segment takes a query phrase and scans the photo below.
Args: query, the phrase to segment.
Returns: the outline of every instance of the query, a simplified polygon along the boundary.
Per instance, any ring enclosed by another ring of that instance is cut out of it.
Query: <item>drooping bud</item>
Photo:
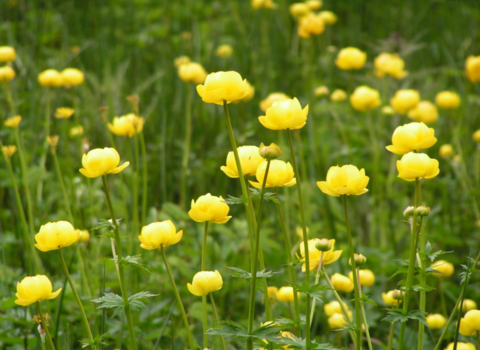
[[[404,210],[403,215],[404,217],[408,218],[414,215],[415,208],[413,206],[409,206]]]
[[[392,298],[396,300],[403,300],[404,298],[405,292],[404,292],[400,290],[394,290],[392,294]]]
[[[56,148],[58,143],[59,137],[58,135],[55,135],[51,136],[47,136],[47,141],[50,146],[52,147],[51,151],[53,155],[56,151]]]
[[[321,239],[316,242],[315,247],[318,250],[324,252],[330,250],[332,246],[330,241],[329,240],[324,238],[325,239]]]
[[[272,143],[268,146],[266,146],[262,143],[261,142],[259,149],[259,154],[264,158],[268,160],[277,159],[282,153],[281,149],[274,143]]]
[[[361,254],[356,254],[355,252],[354,256],[354,260],[355,260],[356,267],[359,267],[365,264],[367,260],[367,258]],[[349,263],[351,266],[351,259],[349,259]]]
[[[415,211],[417,215],[422,216],[428,216],[430,213],[430,208],[428,207],[422,206],[418,206]]]

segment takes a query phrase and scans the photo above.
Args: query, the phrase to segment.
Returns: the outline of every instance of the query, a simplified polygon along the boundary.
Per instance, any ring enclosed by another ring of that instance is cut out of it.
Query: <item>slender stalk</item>
[[[440,302],[441,306],[442,314],[446,316],[447,315],[447,311],[445,297],[443,289],[443,280],[441,276],[438,280],[438,292],[440,296]]]
[[[63,179],[62,172],[58,161],[58,157],[57,157],[55,148],[52,148],[52,156],[54,160],[55,168],[60,186],[64,199],[65,203],[65,207],[67,211],[67,214],[71,223],[73,224],[74,222],[74,218],[72,213],[69,199]]]
[[[138,205],[139,195],[138,182],[139,178],[138,174],[140,170],[139,160],[139,156],[138,137],[136,133],[133,141],[134,145],[135,168],[134,170],[132,180],[133,178],[133,222],[134,220],[133,236],[136,236],[139,231],[139,224]],[[132,242],[132,237],[130,237],[130,241]]]
[[[389,333],[388,341],[388,345],[387,350],[392,350],[392,347],[394,335],[395,323],[393,322],[391,322]],[[396,309],[398,309],[398,304],[397,302]]]
[[[373,350],[372,344],[369,331],[369,327],[367,322],[364,304],[363,302],[360,302],[360,308],[363,324],[364,322],[367,341],[367,342],[369,350]],[[356,271],[359,294],[361,296],[362,296],[362,292],[361,287],[359,272],[359,268],[358,267]]]
[[[48,327],[47,323],[44,316],[41,308],[40,301],[37,301],[37,305],[41,320],[42,330],[45,330],[46,335],[46,339],[48,346],[51,350],[55,350],[55,347],[52,341],[52,340]]]
[[[92,349],[96,349],[92,332],[81,300],[77,292],[74,284],[69,273],[68,269],[63,256],[62,249],[58,249],[62,265],[62,268],[69,283],[76,301],[80,310],[82,322],[85,328],[90,341]]]
[[[317,268],[315,280],[315,285],[318,284],[320,276],[319,271],[320,273],[321,267],[322,269],[323,261],[324,251],[322,251],[318,267]],[[314,298],[312,302],[311,310],[310,315],[310,324],[312,324],[313,317],[314,315],[316,299]],[[306,254],[309,254],[309,252],[306,252]]]
[[[202,295],[203,319],[203,346],[204,348],[208,348],[208,337],[207,333],[208,325],[207,312],[206,295]],[[201,267],[202,271],[206,271],[206,255],[207,251],[206,246],[207,246],[208,226],[208,221],[206,221],[204,227],[203,241],[202,248]]]
[[[186,181],[189,161],[189,157],[191,140],[192,122],[191,117],[192,113],[191,109],[192,101],[192,87],[190,83],[187,83],[186,86],[187,91],[186,102],[185,109],[186,107],[185,116],[185,132],[182,162],[181,181],[180,185],[181,185],[180,191],[182,207],[185,209],[187,204],[186,185]]]
[[[463,309],[463,305],[465,297],[465,293],[468,285],[470,268],[470,262],[468,259],[465,278],[462,289],[461,296],[460,309]],[[457,322],[454,339],[454,343],[453,350],[457,350],[459,332],[462,314],[462,312],[459,312],[457,316]]]
[[[124,304],[124,309],[129,331],[129,333],[131,340],[131,345],[133,350],[137,350],[137,345],[134,328],[128,296],[124,271],[123,265],[118,263],[123,257],[121,241],[119,231],[118,224],[113,208],[106,180],[106,175],[102,175],[102,180],[109,209],[110,213],[115,229],[114,234],[115,232],[114,245],[118,248],[116,253],[114,257],[117,261],[118,274],[122,296]]]
[[[140,135],[141,156],[142,158],[142,178],[143,176],[142,183],[142,209],[141,224],[144,225],[146,224],[147,207],[148,189],[148,173],[146,152],[146,148],[144,135],[143,131]]]
[[[213,296],[213,293],[209,293],[210,298],[210,302],[212,306],[214,316],[217,323],[220,321],[216,306]],[[223,336],[220,336],[221,341],[223,350],[226,350],[226,344]]]
[[[7,100],[9,104],[10,109],[12,114],[15,115],[16,111],[14,100],[12,94],[11,87],[11,83],[3,83],[2,85],[4,86],[6,95],[7,96]]]
[[[50,126],[51,122],[50,118],[51,110],[51,89],[47,86],[46,93],[45,119],[44,123],[45,123],[44,147],[40,159],[40,168],[45,171],[46,162],[46,158],[48,150],[49,145],[47,141],[47,137],[50,136]],[[37,202],[40,203],[42,199],[43,185],[43,180],[40,180],[38,184],[37,191]]]
[[[174,279],[168,264],[163,245],[160,248],[165,266],[166,270],[173,288],[176,299],[181,313],[185,328],[186,328],[187,336],[190,348],[192,350],[196,349],[195,344],[193,339],[188,321],[183,304],[182,300],[179,293]]]
[[[208,231],[208,226],[209,222],[207,220],[204,225],[203,243],[202,246],[202,255],[201,259],[202,259],[201,263],[201,267],[202,271],[206,271],[206,254],[207,248],[206,250]]]
[[[425,251],[426,239],[425,234],[421,233],[421,231],[423,220],[423,215],[420,220],[418,231],[420,241],[419,246],[420,244],[419,265],[421,270],[420,275],[420,284],[426,284],[426,262]],[[425,326],[422,322],[419,322],[418,335],[418,341],[417,350],[423,350],[423,345],[424,341],[423,340],[424,336]],[[420,291],[420,311],[426,311],[426,291]]]

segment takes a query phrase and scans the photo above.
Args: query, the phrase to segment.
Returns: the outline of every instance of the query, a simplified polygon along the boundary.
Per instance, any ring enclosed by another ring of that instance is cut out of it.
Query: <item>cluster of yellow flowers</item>
[[[294,3],[289,7],[290,14],[298,21],[298,28],[297,32],[298,36],[307,39],[313,36],[322,34],[325,30],[325,26],[335,24],[337,21],[337,17],[332,11],[322,11],[314,13],[322,8],[322,1],[316,0],[308,0],[304,2]]]
[[[85,78],[83,73],[79,70],[75,68],[67,68],[60,72],[54,69],[48,69],[42,72],[38,76],[38,80],[39,84],[45,87],[57,87],[64,86],[68,88],[72,86],[75,86],[83,84]]]

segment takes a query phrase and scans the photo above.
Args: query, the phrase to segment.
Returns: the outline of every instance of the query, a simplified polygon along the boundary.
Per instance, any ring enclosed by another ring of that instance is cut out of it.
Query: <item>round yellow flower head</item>
[[[402,155],[413,151],[417,151],[430,148],[437,142],[437,140],[434,135],[435,133],[433,128],[429,128],[423,123],[414,122],[397,127],[392,136],[392,144],[386,147],[387,150],[395,154]]]
[[[233,102],[236,103],[241,103],[239,102],[245,103],[249,101],[254,97],[255,93],[255,89],[247,80],[246,85],[247,89],[247,93],[243,99]]]
[[[460,331],[459,329],[460,334],[467,336],[477,335],[480,331],[480,310],[470,310],[472,311],[468,311],[460,321]]]
[[[438,272],[433,273],[434,276],[441,278],[445,277],[447,278],[453,275],[454,271],[454,265],[444,260],[440,260],[434,263],[430,266],[435,270],[440,272],[436,273]]]
[[[184,64],[191,62],[190,58],[188,56],[184,55],[175,58],[174,63],[175,67],[179,67]]]
[[[274,286],[268,286],[267,289],[268,296],[270,299],[274,299],[275,298],[278,291],[278,288]]]
[[[337,17],[333,12],[329,11],[322,11],[318,14],[323,21],[325,25],[332,25],[336,23],[338,19],[337,18]]]
[[[259,153],[259,148],[256,146],[239,146],[237,150],[240,160],[243,175],[255,175],[258,167],[264,160]],[[238,169],[235,160],[234,154],[231,150],[227,156],[226,165],[220,168],[228,177],[233,178],[239,178]]]
[[[415,153],[411,152],[402,156],[401,160],[397,160],[397,169],[399,173],[398,177],[406,181],[414,181],[418,178],[419,180],[424,179],[431,179],[437,176],[440,172],[439,167],[439,163],[437,159],[432,159],[427,155],[423,153]]]
[[[276,92],[268,95],[266,99],[262,100],[260,103],[260,109],[264,112],[273,105],[274,102],[281,101],[289,100],[291,98],[290,97],[284,94],[285,93]]]
[[[345,91],[341,89],[335,89],[330,96],[330,100],[333,102],[339,102],[344,101],[347,97],[347,95]]]
[[[277,292],[276,297],[279,302],[292,302],[294,301],[294,297],[293,288],[289,286],[282,286]]]
[[[14,69],[9,66],[3,66],[5,67],[0,67],[0,83],[8,82],[14,79],[16,75]]]
[[[175,226],[172,221],[168,220],[160,222],[155,222],[142,227],[141,233],[138,237],[141,243],[140,247],[144,249],[151,250],[176,244],[182,239],[183,234],[183,230],[177,231]]]
[[[282,338],[289,338],[292,340],[294,340],[292,333],[285,331],[281,331],[281,333],[280,333]],[[287,350],[292,350],[292,348],[287,345],[286,345],[281,348]],[[267,325],[272,323],[272,321],[268,321],[266,322],[261,324],[262,326]],[[268,349],[261,347],[263,348],[259,348],[259,350],[266,350]],[[264,342],[268,344],[268,341],[265,339],[263,339]],[[274,347],[276,348],[274,349],[280,349],[278,348]]]
[[[230,220],[231,216],[228,216],[229,210],[230,209],[228,205],[221,196],[219,197],[213,196],[209,193],[199,197],[196,202],[192,198],[191,208],[188,213],[191,219],[197,222],[210,222],[218,224],[224,224]]]
[[[439,116],[437,108],[434,104],[429,101],[420,101],[418,105],[409,111],[407,115],[410,119],[427,124],[433,123],[437,120]]]
[[[457,342],[457,346],[456,349],[459,350],[476,350],[476,349],[475,345],[471,343]],[[444,349],[447,350],[453,350],[454,348],[454,342],[452,342]]]
[[[296,184],[296,179],[294,176],[294,172],[291,164],[280,160],[270,160],[270,166],[267,178],[265,185],[266,188],[277,187],[290,187]],[[267,166],[268,161],[263,161],[258,167],[256,172],[256,176],[257,182],[249,180],[250,184],[256,188],[262,188],[263,183]]]
[[[59,87],[63,85],[63,78],[61,74],[57,71],[53,69],[49,69],[44,71],[38,75],[38,81],[40,85],[47,87]]]
[[[294,3],[290,5],[289,10],[290,13],[292,17],[297,18],[307,15],[311,11],[307,4],[303,3]]]
[[[75,110],[73,108],[63,107],[59,107],[61,108],[57,108],[54,116],[58,119],[68,119],[74,114]]]
[[[445,158],[449,158],[453,156],[454,155],[454,151],[452,145],[448,144],[445,144],[440,147],[439,152],[440,157]]]
[[[309,13],[300,18],[298,28],[298,35],[303,38],[307,39],[315,35],[319,35],[323,33],[325,29],[325,25],[322,18],[319,14]]]
[[[316,244],[321,240],[316,238],[308,241],[309,261],[309,265],[310,271],[317,270],[321,258],[322,252],[316,248]],[[338,250],[334,251],[335,239],[330,239],[331,248],[323,253],[322,265],[327,265],[332,263],[338,260],[342,254],[342,250]],[[305,250],[304,244],[300,244],[300,256],[297,256],[301,262],[305,262]],[[302,271],[306,271],[306,264],[304,263],[302,266]]]
[[[352,95],[350,97],[350,102],[353,108],[359,111],[365,111],[371,109],[377,108],[381,104],[380,95],[378,90],[372,89],[367,86],[361,86],[356,88]]]
[[[405,64],[402,58],[399,57],[398,54],[381,53],[380,55],[376,57],[374,61],[374,65],[376,70],[375,73],[378,77],[384,77],[385,75],[389,75],[397,79],[401,79],[407,75],[407,73],[404,69]]]
[[[341,195],[360,195],[368,192],[367,186],[369,181],[369,177],[365,175],[365,169],[358,170],[357,166],[351,165],[345,165],[341,167],[337,166],[332,166],[328,171],[326,181],[321,181],[317,182],[317,185],[322,192],[328,195],[337,197]]]
[[[353,283],[348,277],[338,273],[334,273],[336,274],[332,275],[331,280],[333,287],[337,290],[349,293],[350,292],[354,290],[354,285]]]
[[[2,151],[5,156],[9,158],[11,158],[16,151],[17,151],[17,147],[14,145],[10,145],[6,146],[2,146]]]
[[[306,124],[309,107],[307,105],[302,109],[301,105],[297,98],[274,102],[266,111],[265,116],[260,116],[259,119],[260,123],[269,130],[301,129]]]
[[[475,56],[471,55],[466,59],[465,66],[466,70],[466,74],[468,78],[471,82],[480,82],[480,56]]]
[[[139,117],[132,113],[124,116],[114,118],[113,123],[109,123],[108,127],[111,132],[118,136],[125,136],[132,137],[142,132],[145,121],[143,117]]]
[[[84,133],[84,129],[81,125],[70,128],[69,132],[69,136],[71,137],[82,136]]]
[[[233,71],[228,71],[226,72],[218,72],[207,75],[204,85],[197,85],[197,92],[205,103],[211,103],[219,105],[223,105],[224,101],[228,104],[235,101],[242,100],[248,93],[247,81],[241,77],[240,73]]]
[[[251,0],[251,4],[252,8],[257,9],[263,8],[266,9],[273,9],[277,7],[277,5],[271,0]]]
[[[473,141],[477,143],[480,143],[480,130],[478,130],[474,132],[472,136]]]
[[[193,295],[198,296],[203,296],[208,294],[211,292],[217,291],[221,289],[223,285],[223,280],[221,274],[217,270],[213,271],[201,271],[196,273],[193,278],[192,284],[188,283],[187,286],[189,290]]]
[[[178,69],[178,74],[181,79],[186,82],[191,82],[197,84],[204,84],[207,74],[203,66],[198,63],[194,62],[186,62],[188,63],[181,64]]]
[[[329,91],[328,87],[323,85],[324,86],[320,86],[316,88],[315,87],[314,94],[317,98],[318,97],[328,96],[329,92]]]
[[[461,101],[460,97],[457,93],[449,91],[442,91],[444,92],[439,92],[436,96],[435,101],[438,107],[444,109],[455,109],[459,106]]]
[[[120,162],[120,156],[117,151],[113,148],[98,148],[90,151],[86,154],[83,155],[82,162],[83,167],[79,171],[85,176],[89,178],[94,178],[109,174],[118,174],[131,164],[128,161],[120,166],[118,166]]]
[[[22,119],[22,117],[18,115],[15,116],[8,119],[4,121],[4,125],[7,127],[12,128],[17,128],[19,125]]]
[[[381,113],[384,115],[393,115],[395,114],[395,110],[390,106],[384,106],[383,108],[382,106]]]
[[[360,284],[364,286],[370,286],[374,284],[375,282],[375,276],[372,271],[367,269],[362,269],[364,270],[359,270]],[[353,275],[351,271],[349,273],[349,277],[352,282],[353,282]]]
[[[231,45],[225,44],[221,44],[223,45],[218,46],[215,53],[216,53],[217,56],[224,58],[230,57],[232,55],[233,51],[233,49]]]
[[[318,11],[316,10],[322,9],[321,8],[323,4],[321,0],[308,0],[304,2],[310,10],[313,11]]]
[[[330,328],[335,330],[344,328],[347,324],[347,323],[344,318],[344,316],[340,313],[335,313],[328,318],[328,323]]]
[[[57,297],[63,289],[59,288],[56,292],[52,292],[53,288],[52,284],[48,277],[44,275],[37,275],[30,277],[25,277],[22,281],[17,283],[17,290],[15,304],[23,306],[27,306],[42,300],[53,299]]]
[[[55,149],[57,146],[59,140],[59,136],[57,135],[53,135],[51,136],[47,136],[47,143],[53,148],[52,152],[55,153]]]
[[[327,316],[331,316],[335,314],[342,314],[342,308],[339,302],[337,301],[333,301],[329,303],[324,305],[324,309],[325,313]],[[343,303],[345,308],[348,310],[348,305],[345,303]]]
[[[90,234],[88,230],[75,230],[79,232],[79,237],[78,241],[81,242],[88,242],[90,239]]]
[[[462,308],[462,312],[466,312],[468,311],[477,309],[477,304],[474,300],[468,299],[464,299]],[[460,306],[459,307],[460,309]]]
[[[41,251],[45,252],[53,250],[57,250],[61,248],[67,247],[78,241],[79,237],[79,231],[75,230],[72,224],[66,221],[59,221],[57,222],[50,222],[46,224],[41,226],[40,231],[35,236],[35,240],[36,242],[35,247]]]
[[[392,290],[386,293],[382,293],[382,298],[385,304],[389,305],[390,306],[395,306],[399,305],[402,301],[403,300],[398,300],[393,298],[393,295],[394,291]]]
[[[446,320],[444,316],[440,314],[431,314],[426,317],[426,319],[427,325],[432,329],[439,329],[443,328],[446,324]]]
[[[63,85],[68,86],[75,86],[83,84],[84,80],[84,74],[79,69],[73,68],[65,68],[61,73],[61,74],[63,81]]]
[[[7,46],[0,46],[0,63],[3,62],[7,62],[14,61],[16,57],[16,53],[14,49],[14,48]]]
[[[394,97],[390,99],[390,103],[397,113],[402,114],[406,114],[410,110],[416,107],[420,101],[420,95],[417,90],[407,89],[399,90],[395,93]]]
[[[367,57],[366,53],[356,48],[352,47],[348,47],[341,50],[338,54],[337,59],[335,63],[337,67],[343,70],[357,70],[362,69],[366,61]]]

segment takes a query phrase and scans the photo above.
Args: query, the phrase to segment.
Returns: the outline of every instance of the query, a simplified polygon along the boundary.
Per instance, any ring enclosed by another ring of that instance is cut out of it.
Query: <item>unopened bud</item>
[[[392,298],[396,300],[403,300],[404,298],[405,293],[403,291],[399,290],[394,290],[392,294]]]
[[[428,216],[430,213],[430,208],[428,207],[422,206],[418,206],[415,211],[417,215],[422,216]]]
[[[365,264],[367,260],[367,258],[361,254],[354,254],[354,258],[356,266],[357,267],[359,267]],[[349,259],[349,263],[351,266],[351,259]]]
[[[324,252],[330,250],[332,246],[330,241],[329,240],[324,238],[325,239],[319,239],[315,244],[315,248],[320,251]]]
[[[268,146],[265,146],[262,142],[259,148],[259,154],[264,158],[268,160],[276,159],[280,156],[282,152],[280,148],[274,143],[272,143]]]
[[[404,217],[408,218],[414,215],[414,212],[415,210],[413,206],[409,206],[404,210],[403,215]]]
[[[51,151],[53,154],[55,153],[59,138],[59,136],[58,135],[55,135],[51,136],[47,136],[47,141],[48,143],[51,147],[52,148]]]

